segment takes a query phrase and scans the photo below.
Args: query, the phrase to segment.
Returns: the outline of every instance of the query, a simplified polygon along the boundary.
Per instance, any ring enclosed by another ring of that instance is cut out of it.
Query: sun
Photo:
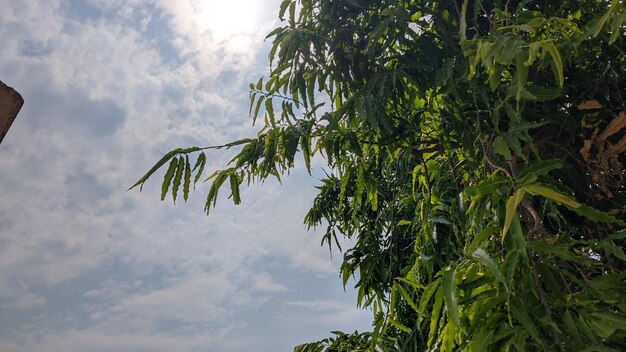
[[[263,0],[205,0],[199,2],[195,18],[196,24],[201,32],[211,32],[213,36],[219,39],[226,39],[240,35],[254,33],[258,27],[261,19],[260,10],[260,4]]]

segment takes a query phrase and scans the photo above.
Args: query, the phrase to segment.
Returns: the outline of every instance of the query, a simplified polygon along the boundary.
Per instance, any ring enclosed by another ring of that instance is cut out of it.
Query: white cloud
[[[345,309],[345,304],[334,300],[313,300],[309,301],[290,301],[285,303],[285,304],[294,306],[301,307],[315,311],[319,311],[332,312]]]
[[[262,272],[253,276],[253,282],[252,289],[259,292],[264,293],[270,293],[283,292],[288,290],[286,286],[280,284],[274,281],[272,277],[268,273]]]
[[[348,332],[354,331],[359,327],[364,328],[372,318],[372,313],[368,310],[356,310],[354,304],[349,304],[333,299],[327,300],[288,301],[284,304],[288,306],[303,309],[310,314],[314,314],[317,319],[311,320],[297,320],[298,315],[294,315],[283,318],[293,323],[302,326],[333,326],[333,329]]]
[[[15,301],[15,303],[14,307],[17,308],[21,309],[30,308],[42,305],[46,303],[46,299],[43,297],[33,294],[29,293],[21,297]]]
[[[129,321],[146,321],[152,323],[162,321],[175,321],[181,323],[191,323],[200,324],[216,322],[224,318],[225,310],[220,307],[226,299],[236,294],[236,288],[227,279],[218,277],[207,272],[192,278],[187,278],[170,283],[166,287],[144,294],[132,295],[124,298],[108,311],[115,317],[108,319],[107,323],[116,328],[120,322],[126,322],[125,330]]]
[[[204,346],[219,346],[218,342],[223,340],[229,329],[225,329],[217,334],[206,333],[193,336],[176,335],[163,333],[157,334],[148,334],[126,333],[108,334],[95,329],[78,330],[74,329],[62,333],[45,335],[41,340],[31,339],[25,342],[24,346],[18,347],[7,343],[7,349],[2,351],[61,352],[107,352],[111,351],[122,352],[131,352],[143,351],[147,352],[192,351],[202,351]]]

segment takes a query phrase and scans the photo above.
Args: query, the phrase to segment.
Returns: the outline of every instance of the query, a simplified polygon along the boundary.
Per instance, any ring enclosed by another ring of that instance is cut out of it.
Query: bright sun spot
[[[257,0],[204,0],[199,3],[199,7],[195,17],[196,24],[201,32],[210,31],[217,39],[227,39],[242,34],[254,33],[258,28],[261,19],[260,6],[261,1]]]

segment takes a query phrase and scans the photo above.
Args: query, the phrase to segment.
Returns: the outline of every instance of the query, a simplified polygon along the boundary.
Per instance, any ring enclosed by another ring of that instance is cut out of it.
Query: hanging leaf
[[[618,0],[612,0],[612,3],[609,9],[604,14],[595,24],[593,28],[592,34],[593,38],[598,36],[602,29],[609,19],[613,11],[618,3]]]
[[[457,326],[461,326],[460,323],[458,308],[458,302],[456,282],[456,269],[449,268],[443,271],[443,276],[442,287],[443,289],[446,308],[451,319]]]
[[[466,19],[467,15],[467,9],[469,1],[468,0],[464,0],[462,4],[461,10],[460,23],[459,34],[461,41],[467,40],[466,39],[467,23]]]
[[[237,205],[241,203],[240,192],[240,182],[239,177],[235,173],[231,173],[229,176],[230,180],[231,193],[232,195],[234,204]]]
[[[194,187],[201,177],[206,163],[206,155],[202,152],[198,157],[194,167],[192,171],[195,171],[197,167],[198,169],[197,173],[194,179]]]
[[[535,185],[530,185],[525,188],[528,192],[534,195],[540,195],[546,198],[557,202],[575,209],[580,207],[581,203],[578,202],[568,196],[549,188],[541,186]]]
[[[168,169],[165,174],[161,189],[161,200],[164,201],[172,179],[177,170],[178,162],[178,158],[173,158],[170,163]]]
[[[544,50],[548,51],[551,56],[553,60],[554,66],[554,74],[559,86],[559,87],[563,87],[564,83],[563,63],[559,52],[555,45],[551,42],[542,42],[542,46]]]
[[[151,175],[164,165],[167,161],[171,159],[175,156],[179,154],[186,154],[202,150],[202,148],[196,147],[187,148],[186,149],[180,148],[175,149],[167,153],[143,176],[132,186],[127,190],[130,190],[139,185],[141,185],[140,190],[145,182],[148,180]]]
[[[531,165],[519,172],[518,178],[523,178],[532,173],[537,176],[541,176],[546,175],[550,172],[557,169],[563,168],[564,164],[561,159],[550,159],[535,163]]]
[[[510,150],[506,142],[503,138],[502,136],[499,136],[494,139],[493,144],[494,151],[505,158],[505,160],[510,160],[512,157]]]
[[[501,227],[495,224],[490,224],[490,225],[481,230],[471,243],[466,249],[466,253],[470,254],[474,252],[477,248],[485,243],[485,241],[489,239],[492,235],[496,234]]]
[[[185,167],[184,178],[183,191],[184,201],[186,202],[188,199],[190,187],[191,179],[191,168],[189,160],[189,158],[186,154],[185,159]]]
[[[437,280],[430,283],[426,288],[420,297],[419,309],[418,316],[422,317],[426,313],[426,309],[434,294],[436,293],[440,286],[441,280]]]
[[[403,285],[398,285],[399,290],[404,300],[415,312],[419,312],[419,310],[413,299],[412,299],[410,295],[402,286]]]
[[[488,179],[476,185],[468,187],[464,190],[464,194],[469,197],[476,196],[480,196],[490,194],[494,192],[502,187],[506,185],[510,185],[510,181],[508,178],[500,176],[493,176]]]
[[[504,278],[497,264],[493,258],[486,252],[481,248],[477,248],[472,255],[473,258],[477,260],[484,265],[491,274],[500,282],[506,285]]]
[[[512,313],[514,318],[519,321],[528,334],[541,346],[545,349],[545,343],[532,320],[528,314],[528,311],[519,300],[516,302],[512,302],[510,306],[511,313]]]
[[[587,257],[581,256],[576,254],[567,247],[561,244],[557,244],[551,243],[541,240],[536,240],[528,243],[528,248],[533,250],[539,252],[555,256],[564,260],[574,262],[585,265],[589,266],[598,265],[599,263]]]
[[[437,338],[438,326],[440,321],[440,317],[444,301],[444,288],[440,287],[436,292],[435,297],[435,301],[433,305],[430,321],[429,335],[428,342],[428,347],[431,347]]]
[[[174,204],[175,204],[179,188],[182,181],[184,171],[185,167],[185,161],[182,155],[179,159],[177,166],[176,172],[173,178],[172,195]]]
[[[505,218],[503,226],[502,235],[502,241],[504,241],[504,238],[508,232],[513,221],[513,217],[517,216],[517,208],[520,202],[522,201],[526,191],[524,188],[518,190],[507,200]]]
[[[392,319],[389,319],[389,322],[397,328],[407,333],[410,333],[412,330],[408,327]]]

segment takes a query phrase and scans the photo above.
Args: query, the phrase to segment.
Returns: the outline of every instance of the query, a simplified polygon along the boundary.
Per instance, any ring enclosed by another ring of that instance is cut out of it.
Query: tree
[[[272,31],[271,75],[250,86],[250,113],[254,121],[264,117],[258,136],[211,148],[242,148],[226,168],[212,173],[205,211],[215,205],[219,189],[228,181],[233,202],[240,203],[239,185],[285,175],[295,164],[300,153],[307,169],[314,154],[324,157],[329,168],[305,221],[309,226],[327,226],[322,242],[334,247],[338,235],[356,239],[354,247],[345,251],[341,269],[344,285],[355,276],[359,306],[373,310],[372,333],[336,334],[332,338],[296,347],[296,351],[433,351],[585,351],[609,351],[626,349],[626,222],[626,194],[623,181],[626,145],[626,50],[625,40],[626,6],[624,1],[588,0],[571,1],[481,0],[283,0],[279,14],[285,25]],[[169,161],[160,196],[176,195],[182,183],[184,199],[204,173],[205,147],[168,152],[135,186],[139,186]],[[192,169],[188,155],[199,154]]]

